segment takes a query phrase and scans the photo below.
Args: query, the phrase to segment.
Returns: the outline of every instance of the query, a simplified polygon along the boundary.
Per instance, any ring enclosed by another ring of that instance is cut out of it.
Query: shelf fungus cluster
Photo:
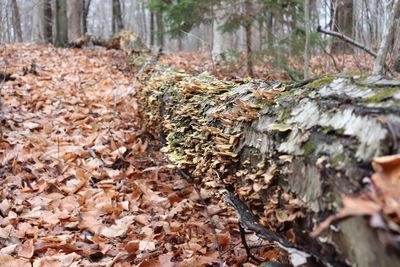
[[[376,156],[399,153],[400,134],[394,129],[400,129],[400,82],[386,79],[362,76],[354,77],[326,77],[298,83],[256,80],[221,81],[207,73],[194,76],[157,65],[145,72],[138,78],[142,84],[141,95],[147,129],[164,140],[163,151],[172,163],[189,174],[196,181],[220,194],[228,184],[233,188],[238,197],[250,204],[252,211],[258,215],[266,227],[285,236],[312,253],[318,251],[324,262],[347,262],[351,265],[368,266],[395,266],[400,262],[398,257],[387,252],[366,219],[351,218],[339,223],[339,230],[326,229],[319,237],[311,237],[309,233],[329,215],[338,212],[342,204],[342,195],[356,193],[365,189],[362,181],[364,177],[371,175],[371,161]],[[358,229],[364,236],[354,236],[354,229]],[[375,251],[374,255],[365,256],[365,251]],[[385,97],[380,97],[385,89]]]

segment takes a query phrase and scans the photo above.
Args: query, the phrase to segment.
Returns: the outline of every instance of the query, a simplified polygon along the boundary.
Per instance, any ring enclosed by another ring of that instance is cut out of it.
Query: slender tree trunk
[[[156,14],[157,32],[157,45],[160,47],[164,47],[164,28],[163,19],[163,15],[159,13]]]
[[[245,14],[246,20],[245,24],[246,42],[246,56],[247,70],[247,74],[251,77],[255,76],[254,75],[253,71],[252,52],[252,34],[251,30],[252,26],[252,22],[250,17],[252,13],[252,4],[251,0],[245,0]]]
[[[63,47],[67,45],[68,41],[68,28],[67,7],[67,1],[65,0],[56,0],[56,28],[55,45],[61,47]]]
[[[335,17],[334,18],[333,27],[334,31],[339,32],[353,39],[353,0],[336,0],[336,9],[334,12]],[[341,40],[335,39],[332,45],[332,53],[352,53],[353,51],[352,47]]]
[[[389,47],[394,34],[395,27],[396,23],[396,20],[400,13],[400,0],[394,0],[393,7],[391,14],[385,26],[384,26],[382,39],[380,47],[378,51],[377,56],[374,62],[373,70],[373,74],[375,75],[379,75],[383,74],[384,69],[387,55],[389,51]]]
[[[115,34],[119,32],[123,29],[122,14],[121,9],[121,5],[119,0],[112,0],[112,16],[113,30],[113,34]]]
[[[269,10],[267,13],[267,22],[266,26],[267,36],[267,41],[268,49],[271,49],[273,46],[273,14],[274,14],[272,10]]]
[[[45,19],[44,10],[44,2],[38,2],[32,6],[32,18],[30,30],[31,34],[31,37],[32,41],[37,42],[41,42],[45,41],[46,43],[45,34],[45,23],[48,21]]]
[[[51,43],[53,42],[53,38],[52,19],[52,13],[51,0],[45,0],[43,3],[44,23],[43,28],[44,26],[44,39],[46,43]]]
[[[84,0],[84,2],[82,10],[82,28],[83,34],[86,34],[88,29],[87,28],[87,19],[89,11],[91,0]]]
[[[21,23],[19,10],[18,5],[16,0],[12,0],[11,2],[13,14],[13,21],[15,33],[16,41],[18,42],[22,42],[22,36]]]
[[[150,12],[150,47],[153,47],[154,46],[155,34],[155,28],[154,17],[154,13],[152,12]]]
[[[308,79],[309,77],[309,65],[310,45],[310,33],[311,29],[310,20],[310,0],[305,0],[304,4],[305,14],[305,27],[306,37],[305,41],[304,60],[304,79]]]

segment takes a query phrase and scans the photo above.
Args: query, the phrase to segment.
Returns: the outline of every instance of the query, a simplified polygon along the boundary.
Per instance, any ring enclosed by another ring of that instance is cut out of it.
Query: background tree
[[[67,11],[68,33],[68,41],[71,42],[79,38],[82,34],[81,21],[82,17],[82,13],[81,11],[83,7],[82,5],[82,1],[80,0],[68,0],[67,3]]]
[[[21,23],[19,10],[18,5],[16,0],[12,0],[11,2],[13,13],[13,24],[15,32],[16,40],[18,42],[22,42],[23,40],[22,36]]]
[[[389,51],[391,42],[393,38],[395,30],[396,20],[399,17],[400,13],[400,0],[394,0],[393,3],[392,11],[389,18],[387,19],[387,23],[385,24],[384,31],[380,48],[379,48],[376,59],[374,63],[373,70],[373,74],[378,75],[383,74],[384,69],[386,62],[386,58]]]
[[[332,0],[333,10],[332,19],[332,29],[337,32],[339,32],[353,39],[353,0]],[[353,53],[353,47],[347,43],[342,40],[338,39],[334,39],[332,44],[331,51],[334,53]]]
[[[68,42],[68,28],[67,7],[67,1],[65,0],[56,0],[55,3],[55,26],[56,24],[55,31],[55,45],[58,46],[66,46]]]
[[[121,9],[121,5],[119,0],[112,0],[112,26],[113,34],[120,32],[123,28],[122,15]]]
[[[85,33],[107,39],[122,28],[139,33],[150,44],[161,46],[166,52],[183,51],[205,51],[217,61],[220,67],[229,66],[240,68],[240,75],[248,75],[252,67],[268,66],[274,72],[284,72],[295,80],[303,77],[303,58],[306,34],[304,16],[304,0],[137,0],[80,0],[80,11],[69,15],[80,14],[80,27],[69,25],[70,33],[79,36]],[[342,33],[370,49],[377,52],[380,46],[386,24],[386,18],[390,16],[392,0],[310,0],[310,23],[315,30],[319,24],[322,29],[334,30]],[[19,0],[0,0],[0,42],[12,42],[19,39],[17,23],[14,23],[13,3],[17,3],[20,15],[21,37],[26,42],[48,43],[55,40],[57,45],[64,45],[68,42],[61,38],[62,34],[69,31],[66,21],[70,24],[79,20],[71,18],[69,22],[61,13],[60,3],[66,2],[69,7],[74,6],[75,1],[51,0],[24,1]],[[333,37],[317,34],[311,30],[309,38],[311,63],[315,56],[325,56],[324,65],[335,65],[338,71],[346,69],[345,57],[339,57],[344,53],[357,55],[356,62],[362,72],[368,68],[358,61],[365,58],[362,50],[356,49]],[[387,65],[395,69],[394,63],[398,61],[400,49],[400,21],[394,29],[393,37],[389,42]],[[310,65],[310,73],[314,72],[315,66]],[[325,58],[332,52],[331,57]]]
[[[53,15],[52,8],[52,1],[50,0],[44,0],[43,4],[44,22],[44,41],[47,43],[52,43],[53,41],[53,28],[52,30],[53,25],[52,20],[53,18],[52,13]]]
[[[305,16],[305,27],[306,37],[305,41],[304,60],[304,79],[308,79],[309,77],[309,66],[310,46],[310,34],[311,30],[310,21],[310,0],[305,0],[304,4]]]
[[[91,0],[84,0],[84,2],[82,8],[82,28],[83,34],[86,34],[88,30],[87,25],[87,20],[90,6]]]

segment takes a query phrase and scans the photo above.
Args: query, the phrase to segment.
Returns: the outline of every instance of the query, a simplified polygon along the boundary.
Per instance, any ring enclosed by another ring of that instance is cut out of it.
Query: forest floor
[[[0,70],[12,73],[16,80],[1,85],[0,191],[0,266],[197,266],[223,263],[228,266],[251,265],[248,261],[240,239],[236,215],[220,199],[212,197],[210,193],[183,179],[165,159],[159,149],[161,144],[146,132],[141,115],[140,104],[134,96],[138,89],[126,69],[123,52],[88,49],[56,49],[50,46],[22,45],[8,45],[0,49],[4,58]],[[268,244],[254,252],[259,258],[287,262],[287,257]],[[249,233],[250,244],[260,244],[258,238]]]
[[[219,78],[227,80],[241,78],[247,76],[245,60],[245,55],[241,54],[229,61],[222,62],[221,64],[217,64],[212,61],[210,52],[180,52],[170,53],[161,57],[160,61],[165,64],[192,74],[198,74],[207,71]],[[317,77],[322,75],[342,73],[361,73],[370,72],[373,65],[373,58],[365,53],[357,55],[347,55],[343,54],[335,55],[325,53],[320,55],[313,56],[310,60],[310,73],[312,77]],[[254,59],[254,78],[258,79],[273,80],[290,80],[303,73],[303,57],[298,57],[287,58],[287,64],[286,69],[274,67],[276,62],[272,57],[265,56]],[[289,76],[290,72],[292,72],[293,76]]]

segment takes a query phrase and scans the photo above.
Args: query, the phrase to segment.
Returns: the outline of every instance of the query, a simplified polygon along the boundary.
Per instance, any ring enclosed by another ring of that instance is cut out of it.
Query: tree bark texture
[[[311,9],[310,4],[310,0],[304,0],[305,22],[305,31],[306,35],[305,39],[304,58],[304,79],[309,79],[309,65],[310,47],[310,36],[311,30],[310,11]]]
[[[122,15],[121,8],[120,0],[112,0],[112,16],[113,30],[113,34],[117,34],[119,32],[123,29]]]
[[[71,42],[81,37],[82,33],[81,23],[82,7],[82,1],[80,0],[68,0],[67,2],[67,6],[68,28],[68,42]]]
[[[22,36],[21,23],[20,14],[17,2],[16,0],[12,0],[11,2],[13,13],[13,21],[15,32],[16,40],[17,42],[21,42],[23,41]]]
[[[160,13],[156,13],[156,17],[157,31],[157,46],[162,47],[164,47],[164,30],[163,15]]]
[[[333,24],[333,30],[351,38],[353,38],[353,0],[335,0],[336,9],[334,13],[335,17]],[[354,49],[342,40],[334,40],[332,44],[332,53],[352,53]]]
[[[152,12],[150,12],[150,47],[153,47],[154,46],[155,36],[155,23],[154,18],[155,20],[155,14]]]
[[[87,20],[89,12],[89,11],[91,0],[84,0],[82,11],[82,28],[84,36],[86,34],[88,29],[87,28]]]
[[[55,45],[61,47],[63,47],[67,45],[68,41],[68,28],[67,7],[67,1],[65,0],[56,0],[56,17],[55,15],[56,23],[56,28]]]
[[[43,3],[44,23],[44,41],[47,43],[51,43],[53,42],[52,15],[52,11],[51,0],[45,0]]]
[[[148,131],[160,136],[165,143],[163,150],[171,162],[216,194],[222,194],[224,188],[233,187],[237,196],[246,201],[269,229],[282,233],[295,232],[297,246],[314,255],[318,255],[322,262],[337,266],[357,265],[366,267],[381,266],[400,266],[399,254],[388,252],[378,237],[377,230],[373,230],[365,217],[352,217],[327,230],[323,235],[317,238],[310,237],[309,233],[330,214],[335,213],[340,209],[342,194],[352,194],[363,190],[363,178],[371,174],[370,162],[375,156],[399,153],[400,105],[400,82],[370,77],[325,77],[296,84],[262,81],[220,81],[206,74],[195,77],[168,69],[158,68],[141,76],[143,87],[141,91]]]
[[[396,22],[396,18],[397,20],[399,13],[400,15],[400,0],[395,0],[393,4],[393,9],[383,30],[383,34],[381,44],[376,57],[373,68],[373,74],[378,75],[382,75],[385,68],[385,64],[387,55],[389,51],[389,48],[393,38],[395,30]]]
[[[245,19],[246,19],[245,23],[246,43],[246,55],[247,71],[247,75],[251,77],[255,76],[254,75],[253,70],[252,49],[252,22],[251,18],[252,10],[252,4],[251,0],[245,0],[245,4],[244,2],[245,8]]]

